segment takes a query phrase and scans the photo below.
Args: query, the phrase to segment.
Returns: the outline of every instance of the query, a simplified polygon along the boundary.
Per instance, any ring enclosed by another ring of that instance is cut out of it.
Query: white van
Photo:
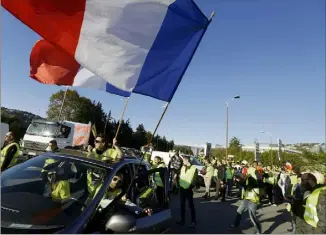
[[[88,144],[89,138],[91,131],[91,123],[87,124],[72,122],[69,121],[55,122],[40,120],[33,120],[29,126],[24,136],[21,146],[25,155],[35,156],[41,153],[45,152],[48,145],[51,140],[56,140],[58,145],[58,149],[73,148],[80,147]]]
[[[1,123],[1,134],[0,139],[1,137],[0,141],[1,147],[3,146],[6,134],[9,132],[9,124],[5,123]]]

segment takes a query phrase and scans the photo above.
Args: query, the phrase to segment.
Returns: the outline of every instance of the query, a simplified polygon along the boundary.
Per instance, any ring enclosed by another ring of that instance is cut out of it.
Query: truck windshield
[[[51,137],[55,137],[59,134],[60,126],[61,125],[56,124],[52,124],[37,122],[32,122],[29,126],[26,132],[27,134],[32,135],[42,136]]]

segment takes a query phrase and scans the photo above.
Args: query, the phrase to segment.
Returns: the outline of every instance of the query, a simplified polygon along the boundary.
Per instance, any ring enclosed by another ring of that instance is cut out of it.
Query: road
[[[186,227],[190,224],[190,213],[187,207],[186,212],[186,226],[181,226],[176,224],[172,226],[170,231],[168,233],[178,234],[205,233],[210,234],[214,233],[223,234],[254,234],[255,230],[252,225],[247,212],[243,215],[241,223],[239,227],[235,229],[228,229],[229,225],[234,221],[237,208],[240,202],[238,199],[233,197],[227,198],[226,202],[223,202],[211,200],[205,200],[201,198],[204,193],[204,188],[201,188],[198,193],[194,193],[197,222],[197,228],[195,229]],[[258,211],[258,218],[262,225],[262,233],[267,234],[275,233],[278,234],[288,234],[287,230],[290,226],[290,216],[286,209],[284,204],[276,206],[263,205]],[[179,213],[179,201],[177,196],[173,200],[173,206],[172,214],[175,221],[176,222],[180,220]]]

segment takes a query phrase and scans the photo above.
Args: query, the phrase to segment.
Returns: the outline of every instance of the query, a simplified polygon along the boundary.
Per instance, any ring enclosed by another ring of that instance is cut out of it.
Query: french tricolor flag
[[[210,22],[192,0],[2,0],[1,3],[3,7],[41,36],[43,39],[37,42],[31,52],[31,77],[42,83],[97,88],[117,95],[128,96],[133,92],[169,102],[173,96]]]

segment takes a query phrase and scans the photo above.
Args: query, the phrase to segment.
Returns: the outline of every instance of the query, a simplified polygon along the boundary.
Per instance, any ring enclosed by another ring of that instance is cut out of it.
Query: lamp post
[[[229,121],[228,122],[229,112],[228,114],[229,109],[229,105],[234,99],[238,99],[241,97],[239,96],[234,96],[232,99],[232,100],[226,102],[226,162],[228,159],[228,123]]]
[[[273,144],[272,139],[272,134],[269,132],[261,131],[261,133],[263,133],[269,136],[270,138],[270,153],[271,163],[273,166],[273,162],[272,149],[272,142]]]

